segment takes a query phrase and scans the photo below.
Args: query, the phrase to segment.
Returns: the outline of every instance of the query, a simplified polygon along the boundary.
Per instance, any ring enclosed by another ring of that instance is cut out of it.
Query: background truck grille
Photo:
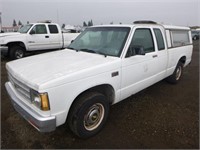
[[[31,101],[30,94],[30,88],[19,81],[10,74],[8,73],[9,80],[12,84],[18,93],[26,99],[30,101]]]

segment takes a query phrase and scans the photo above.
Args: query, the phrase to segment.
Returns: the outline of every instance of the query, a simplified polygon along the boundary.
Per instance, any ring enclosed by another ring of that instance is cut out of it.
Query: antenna
[[[0,34],[2,30],[2,19],[1,18],[2,12],[0,12]]]
[[[59,16],[58,7],[57,10],[57,22],[59,25]]]

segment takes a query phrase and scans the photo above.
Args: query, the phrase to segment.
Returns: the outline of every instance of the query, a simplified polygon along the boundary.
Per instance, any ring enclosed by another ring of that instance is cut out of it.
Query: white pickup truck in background
[[[12,59],[18,59],[24,57],[26,52],[30,52],[42,50],[47,50],[62,49],[67,47],[71,42],[73,40],[80,34],[78,33],[63,33],[59,25],[54,23],[48,23],[50,22],[46,23],[33,23],[22,26],[19,30],[19,32],[9,33],[1,33],[0,36],[0,45],[1,51],[6,51],[7,55]]]
[[[84,31],[64,50],[43,54],[9,62],[6,64],[9,80],[5,85],[14,107],[25,119],[37,129],[42,132],[47,132],[55,130],[59,126],[67,122],[71,130],[77,135],[84,138],[92,136],[99,132],[105,124],[108,117],[109,109],[110,105],[117,103],[138,92],[166,78],[168,82],[175,84],[180,81],[183,71],[183,67],[186,67],[191,61],[193,48],[190,28],[185,27],[161,25],[151,21],[138,21],[131,25],[106,25],[96,26],[88,28]]]

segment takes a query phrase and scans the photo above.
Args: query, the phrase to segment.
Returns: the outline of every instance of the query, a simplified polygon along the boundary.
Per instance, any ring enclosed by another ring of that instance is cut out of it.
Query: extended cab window
[[[34,26],[31,32],[35,34],[47,34],[46,26],[44,25],[37,25],[35,26]]]
[[[57,34],[58,33],[58,29],[56,25],[48,25],[50,33],[53,34]]]
[[[137,55],[139,50],[142,49],[143,49],[145,53],[153,52],[155,51],[153,39],[151,32],[151,30],[146,28],[142,28],[140,29],[136,29],[134,34],[128,51],[126,57],[131,57],[129,56]]]
[[[182,46],[190,44],[189,35],[189,31],[185,30],[187,31],[181,30],[173,30],[171,31],[172,39],[172,46],[175,47]]]
[[[162,33],[161,33],[160,29],[154,29],[154,31],[156,38],[158,49],[159,50],[164,50],[165,48],[163,37]]]

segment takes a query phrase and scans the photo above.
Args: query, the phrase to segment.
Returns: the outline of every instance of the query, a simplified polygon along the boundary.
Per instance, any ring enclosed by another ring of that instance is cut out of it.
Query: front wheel
[[[68,118],[68,122],[69,126],[74,133],[78,136],[82,138],[87,138],[92,136],[98,133],[103,127],[104,126],[108,116],[109,112],[109,103],[105,96],[100,93],[94,92],[89,92],[80,97],[73,105],[70,111],[69,117]]]
[[[15,59],[19,59],[24,57],[25,56],[25,52],[24,48],[17,45],[15,45],[11,47],[9,53],[9,55],[10,59],[14,60]]]
[[[179,62],[178,63],[172,75],[167,78],[166,80],[170,83],[174,84],[178,83],[182,76],[183,72],[183,63]]]

